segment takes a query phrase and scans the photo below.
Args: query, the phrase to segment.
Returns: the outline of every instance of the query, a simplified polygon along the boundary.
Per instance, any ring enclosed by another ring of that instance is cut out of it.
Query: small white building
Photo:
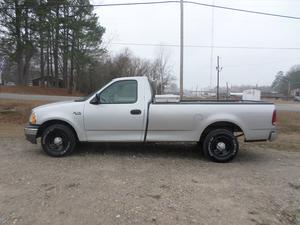
[[[243,95],[242,99],[245,100],[260,101],[261,99],[261,91],[259,90],[253,89],[249,89],[251,90],[247,90],[243,91]]]
[[[297,89],[293,89],[291,92],[291,95],[295,97],[297,96],[298,98],[300,95],[300,88],[295,88]]]

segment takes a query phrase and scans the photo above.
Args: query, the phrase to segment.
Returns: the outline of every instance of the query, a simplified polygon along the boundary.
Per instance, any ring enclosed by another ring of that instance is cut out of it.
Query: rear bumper
[[[38,142],[36,141],[39,125],[27,125],[24,129],[24,131],[26,139],[27,140],[32,143],[35,144]]]
[[[258,142],[271,141],[275,141],[277,138],[277,132],[275,128],[271,129],[265,130],[252,130],[252,136],[248,137],[249,138],[244,141],[246,142]]]
[[[271,141],[273,141],[277,139],[277,134],[276,130],[274,130],[270,132],[268,140]]]

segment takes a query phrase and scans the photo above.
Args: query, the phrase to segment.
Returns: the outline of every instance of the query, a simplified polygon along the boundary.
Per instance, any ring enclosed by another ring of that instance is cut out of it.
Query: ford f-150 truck
[[[37,143],[37,138],[41,138],[41,145],[45,152],[51,156],[59,157],[72,153],[77,142],[197,142],[207,158],[217,162],[226,162],[231,160],[237,155],[239,148],[237,137],[243,135],[245,142],[274,140],[276,136],[276,113],[274,104],[260,101],[174,101],[174,99],[157,100],[154,95],[148,77],[124,77],[113,80],[92,95],[73,101],[48,104],[33,109],[29,120],[29,124],[25,129],[25,136],[31,143]]]

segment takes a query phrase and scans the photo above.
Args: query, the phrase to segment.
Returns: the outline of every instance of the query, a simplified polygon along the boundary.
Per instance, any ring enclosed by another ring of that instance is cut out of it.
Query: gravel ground
[[[199,152],[196,144],[145,144],[82,144],[76,153],[71,156],[63,158],[52,158],[44,154],[39,145],[33,145],[25,141],[19,127],[11,127],[11,134],[0,131],[0,225],[13,224],[24,224],[28,225],[41,224],[57,225],[92,224],[200,224],[244,224],[267,225],[300,224],[300,154],[296,152],[287,152],[268,149],[249,148],[243,146],[237,158],[233,162],[225,164],[219,164],[206,161]]]

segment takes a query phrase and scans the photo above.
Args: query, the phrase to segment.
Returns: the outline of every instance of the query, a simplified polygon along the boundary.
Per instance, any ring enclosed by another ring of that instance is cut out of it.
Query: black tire
[[[59,124],[53,124],[55,125],[51,125],[44,130],[42,134],[41,140],[41,144],[44,151],[49,155],[55,157],[60,157],[65,156],[71,154],[74,150],[77,142],[75,134],[72,129],[65,125]]]
[[[206,158],[212,161],[221,163],[228,162],[234,159],[238,152],[239,148],[239,144],[237,139],[231,131],[224,129],[217,129],[210,131],[204,139],[203,146],[203,153]]]

